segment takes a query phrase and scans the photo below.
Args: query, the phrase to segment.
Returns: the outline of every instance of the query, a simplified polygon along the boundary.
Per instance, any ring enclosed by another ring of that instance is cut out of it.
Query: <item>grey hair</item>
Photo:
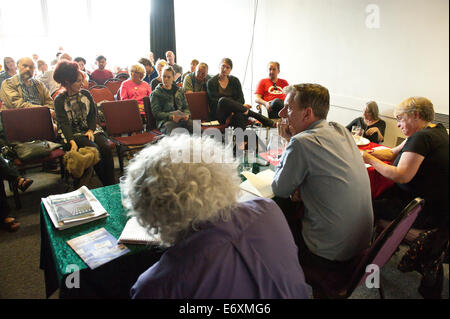
[[[403,113],[410,114],[414,114],[412,113],[418,112],[420,118],[427,122],[431,122],[434,120],[435,116],[434,108],[432,102],[428,99],[424,97],[420,97],[416,96],[417,97],[411,97],[406,99],[399,104],[394,111],[394,116],[398,117],[397,116]]]
[[[126,170],[126,177],[123,187],[126,199],[123,204],[131,210],[130,216],[136,216],[140,224],[144,226],[148,231],[157,230],[160,234],[164,244],[174,244],[182,240],[189,234],[198,229],[205,222],[213,223],[229,219],[231,210],[236,205],[239,192],[240,179],[237,172],[238,163],[234,161],[230,163],[220,163],[201,160],[194,161],[194,151],[201,149],[202,154],[226,155],[227,149],[220,143],[207,137],[190,136],[186,134],[180,134],[175,136],[165,137],[156,144],[147,146],[132,159]],[[173,160],[171,155],[188,152],[191,160],[183,161]]]

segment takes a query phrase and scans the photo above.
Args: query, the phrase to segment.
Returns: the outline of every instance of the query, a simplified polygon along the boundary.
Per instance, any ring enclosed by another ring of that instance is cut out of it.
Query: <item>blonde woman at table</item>
[[[375,218],[393,220],[410,201],[416,197],[425,198],[425,205],[412,227],[422,229],[430,229],[442,226],[448,228],[449,206],[448,193],[449,137],[443,125],[430,123],[434,120],[434,109],[431,101],[423,97],[412,97],[405,100],[398,105],[394,113],[398,121],[397,125],[408,138],[398,146],[390,150],[384,150],[372,152],[364,152],[363,156],[365,163],[371,164],[380,174],[394,181],[394,187],[386,191],[377,199],[373,201],[374,212]],[[382,161],[392,161],[393,165],[386,164]]]
[[[127,168],[124,190],[126,199],[124,203],[137,218],[140,224],[149,230],[153,228],[159,231],[163,243],[171,246],[162,256],[160,260],[141,275],[131,290],[131,298],[174,298],[178,299],[205,298],[235,299],[286,298],[308,298],[309,294],[297,255],[297,249],[287,223],[280,209],[272,200],[260,198],[238,203],[240,179],[237,173],[237,163],[223,162],[228,153],[222,144],[213,139],[183,134],[164,138],[156,144],[149,146],[136,155]],[[188,161],[197,157],[192,153],[199,150],[203,155],[200,160]],[[214,160],[205,158],[205,154],[214,154]],[[184,158],[173,159],[178,153]],[[191,154],[187,158],[180,154]]]
[[[385,121],[379,118],[379,112],[377,103],[374,101],[367,102],[363,113],[363,117],[357,118],[345,127],[351,132],[353,126],[358,126],[365,130],[364,131],[363,137],[367,138],[371,142],[377,143],[381,143],[384,139],[386,125]]]

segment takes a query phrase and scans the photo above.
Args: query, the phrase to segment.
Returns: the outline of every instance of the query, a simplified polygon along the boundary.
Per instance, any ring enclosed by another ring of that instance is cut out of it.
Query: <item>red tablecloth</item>
[[[387,189],[393,186],[394,182],[393,181],[388,179],[380,174],[379,174],[372,166],[367,168],[367,169],[369,176],[371,187],[372,200],[376,198]],[[380,145],[372,142],[365,146],[359,146],[360,151],[361,150],[369,150],[382,145]]]
[[[372,167],[368,167],[367,169],[369,176],[371,186],[371,190],[372,198],[376,198],[388,188],[393,186],[394,182],[386,178],[380,174]],[[264,153],[260,153],[259,156],[270,162],[271,165],[277,166],[280,160],[273,160],[269,159],[267,152]],[[363,146],[359,146],[359,150],[369,150],[382,145],[380,145],[372,142],[367,145]]]

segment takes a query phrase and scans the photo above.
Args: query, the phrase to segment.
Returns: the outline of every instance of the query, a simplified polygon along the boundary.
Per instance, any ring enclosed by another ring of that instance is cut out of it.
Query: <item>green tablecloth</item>
[[[45,271],[47,296],[51,295],[58,288],[64,289],[64,278],[74,270],[66,267],[70,265],[76,265],[80,270],[86,291],[87,287],[100,284],[96,281],[103,281],[102,293],[108,290],[109,281],[123,281],[123,277],[118,279],[118,272],[129,270],[130,282],[152,264],[157,261],[162,253],[162,250],[143,245],[126,245],[130,250],[130,252],[94,270],[90,269],[66,242],[71,239],[88,233],[103,227],[118,239],[128,219],[122,205],[119,184],[109,186],[91,190],[94,195],[108,212],[109,216],[105,218],[63,230],[56,230],[41,202],[41,268]],[[95,297],[103,297],[101,293],[96,293]],[[128,289],[128,283],[124,289]]]

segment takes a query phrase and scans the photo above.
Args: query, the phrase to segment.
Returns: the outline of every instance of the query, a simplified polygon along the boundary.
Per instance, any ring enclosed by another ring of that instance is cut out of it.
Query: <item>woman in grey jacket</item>
[[[151,94],[150,98],[152,113],[156,120],[158,129],[166,135],[170,135],[173,129],[178,128],[186,128],[191,134],[193,130],[193,123],[191,118],[190,120],[190,113],[183,89],[174,84],[174,71],[172,67],[166,66],[162,71],[162,81]]]

